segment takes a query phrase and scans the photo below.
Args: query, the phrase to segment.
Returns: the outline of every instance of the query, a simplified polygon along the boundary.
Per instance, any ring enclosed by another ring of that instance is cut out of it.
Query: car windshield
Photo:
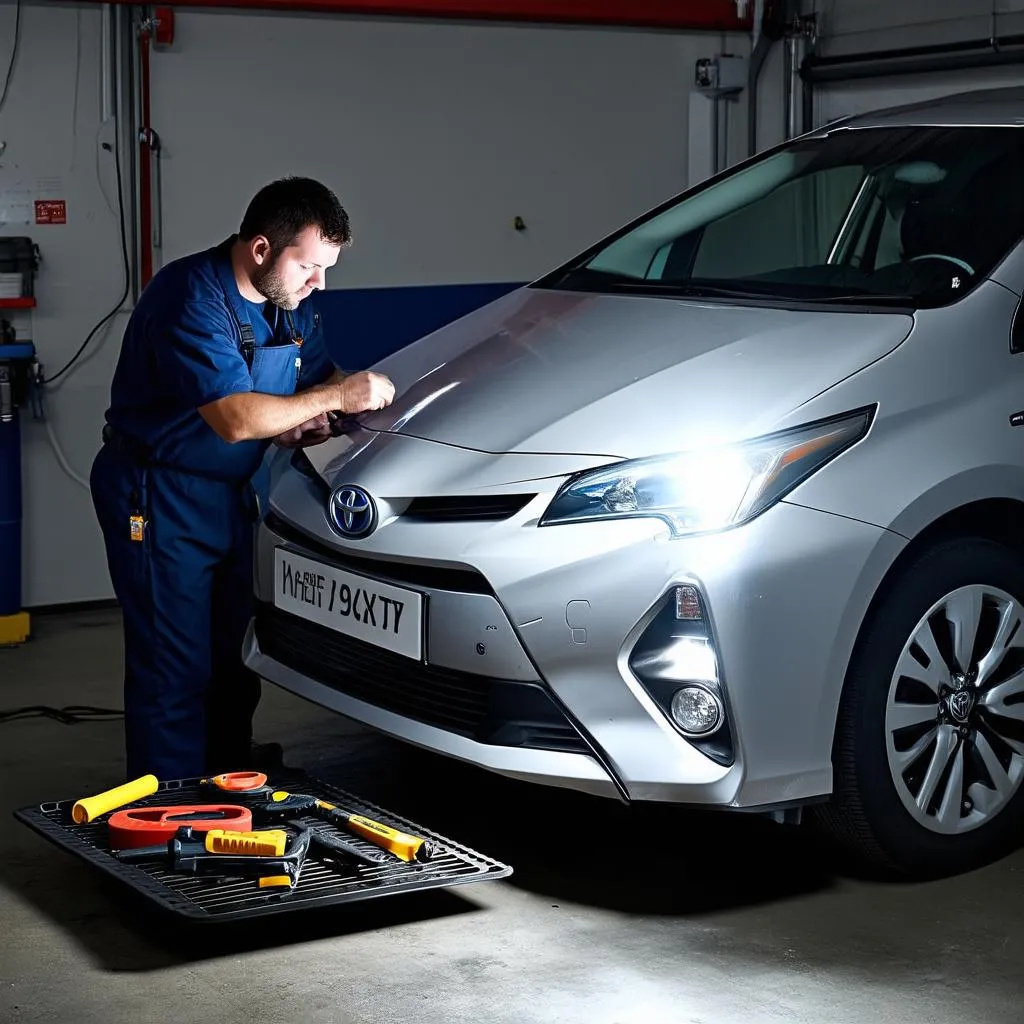
[[[838,128],[796,141],[656,210],[536,284],[543,287],[612,293],[637,293],[840,306],[873,305],[925,308],[946,305],[965,295],[992,270],[1024,233],[1024,131],[1010,127],[902,127]]]

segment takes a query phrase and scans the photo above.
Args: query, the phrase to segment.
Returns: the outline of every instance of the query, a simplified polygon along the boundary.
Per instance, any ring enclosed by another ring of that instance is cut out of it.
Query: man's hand
[[[279,446],[285,448],[300,448],[320,444],[332,436],[331,425],[327,414],[323,413],[301,424],[296,427],[277,436],[273,441]]]
[[[395,386],[388,377],[371,371],[362,371],[345,377],[340,386],[341,396],[340,410],[345,413],[352,414],[383,409],[392,403],[395,392]]]

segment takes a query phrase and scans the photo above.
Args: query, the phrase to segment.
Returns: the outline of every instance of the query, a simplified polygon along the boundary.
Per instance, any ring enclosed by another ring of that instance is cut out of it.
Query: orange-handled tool
[[[266,774],[259,772],[229,772],[214,776],[208,779],[201,780],[203,784],[210,784],[221,790],[229,792],[248,792],[263,787],[268,783]]]
[[[166,841],[174,836],[180,826],[187,824],[197,833],[217,828],[234,832],[248,832],[252,830],[252,814],[248,807],[235,804],[216,804],[200,805],[177,805],[120,809],[113,813],[107,821],[109,841],[113,849],[126,849],[143,847]]]

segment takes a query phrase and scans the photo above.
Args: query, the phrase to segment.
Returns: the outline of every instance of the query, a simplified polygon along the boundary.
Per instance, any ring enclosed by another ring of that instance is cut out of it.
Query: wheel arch
[[[834,705],[830,708],[831,744],[834,762],[839,714],[850,668],[854,662],[881,606],[897,581],[924,553],[945,542],[958,539],[979,538],[1018,547],[1024,553],[1024,499],[999,497],[975,500],[950,510],[928,523],[908,541],[886,568],[865,608],[841,666],[837,666],[842,676],[842,683],[837,689]]]

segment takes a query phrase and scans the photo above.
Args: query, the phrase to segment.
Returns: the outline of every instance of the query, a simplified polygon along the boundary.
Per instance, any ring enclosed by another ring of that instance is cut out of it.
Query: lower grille
[[[488,744],[590,754],[587,745],[541,684],[494,679],[413,661],[283,611],[265,603],[258,604],[254,630],[260,649],[274,660],[326,686],[384,710]]]

